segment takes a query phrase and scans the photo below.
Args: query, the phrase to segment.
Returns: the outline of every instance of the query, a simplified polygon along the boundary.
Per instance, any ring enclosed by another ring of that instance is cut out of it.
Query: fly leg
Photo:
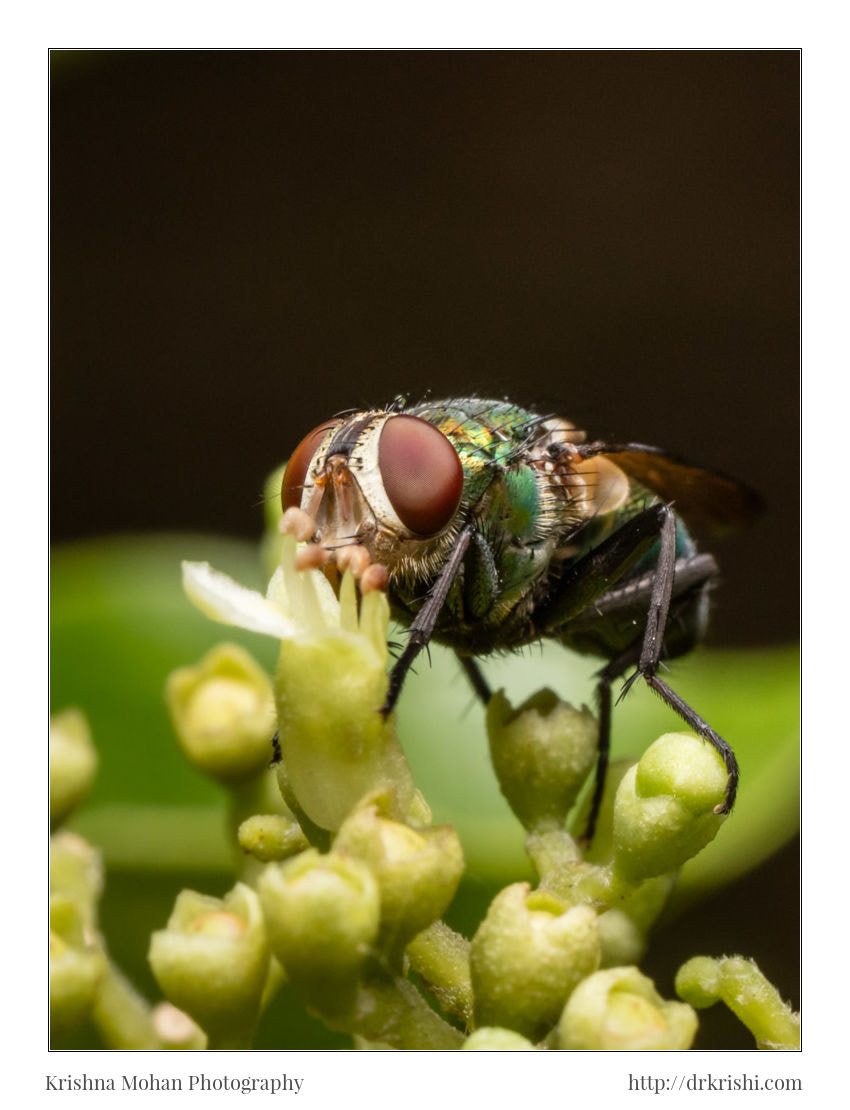
[[[388,716],[395,706],[407,673],[418,654],[430,641],[436,623],[449,591],[460,569],[474,531],[473,524],[467,524],[461,531],[443,568],[435,581],[425,602],[410,626],[407,645],[390,672],[387,696],[381,712],[384,717]]]
[[[599,732],[593,794],[583,838],[587,843],[592,842],[601,805],[609,762],[612,719],[612,683],[638,660],[637,645],[608,664],[598,673],[597,698]]]
[[[661,529],[659,557],[653,580],[646,626],[636,671],[625,684],[620,696],[622,698],[636,679],[642,676],[653,691],[684,720],[688,726],[717,750],[723,760],[728,776],[724,801],[714,808],[717,814],[730,812],[734,804],[739,778],[739,768],[733,752],[727,742],[668,685],[656,673],[660,660],[676,570],[676,551],[675,520],[671,510],[666,509]]]
[[[549,599],[533,614],[537,634],[559,638],[568,645],[579,644],[579,650],[587,650],[586,643],[612,659],[599,674],[598,694],[600,721],[599,753],[595,786],[586,836],[592,836],[603,792],[610,739],[612,684],[632,665],[638,667],[623,690],[624,694],[639,675],[695,731],[721,754],[728,773],[727,795],[717,812],[729,812],[734,802],[738,780],[738,766],[730,747],[683,699],[656,675],[664,648],[669,655],[680,655],[695,645],[699,630],[687,627],[689,609],[718,571],[712,556],[704,553],[676,560],[676,521],[670,508],[661,503],[639,513],[561,575]],[[612,620],[646,629],[631,643],[626,640],[608,644],[603,631]],[[636,579],[633,575],[634,564],[658,541],[659,555],[654,569]],[[670,617],[683,617],[684,631]]]
[[[486,708],[492,696],[492,690],[481,669],[473,657],[458,655],[458,659],[476,695]]]

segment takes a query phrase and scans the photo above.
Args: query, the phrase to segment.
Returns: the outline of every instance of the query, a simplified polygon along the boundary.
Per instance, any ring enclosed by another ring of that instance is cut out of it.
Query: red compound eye
[[[316,427],[298,444],[287,465],[284,476],[281,495],[283,509],[301,506],[303,488],[311,462],[323,439],[328,430],[340,421],[328,420]]]
[[[379,467],[385,492],[400,521],[411,531],[423,536],[436,534],[452,519],[460,502],[463,485],[463,471],[457,452],[445,435],[432,424],[414,416],[400,415],[388,418],[381,433],[378,454]]]

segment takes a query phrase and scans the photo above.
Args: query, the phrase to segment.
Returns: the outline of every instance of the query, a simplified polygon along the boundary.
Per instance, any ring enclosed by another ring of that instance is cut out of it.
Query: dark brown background
[[[797,638],[798,466],[798,182],[799,56],[796,51],[596,52],[73,52],[51,54],[53,539],[59,541],[119,530],[202,529],[254,536],[263,478],[312,426],[339,408],[382,403],[400,392],[500,394],[560,412],[599,434],[654,443],[747,478],[769,502],[763,521],[719,550],[727,581],[718,594],[712,639],[725,645]]]

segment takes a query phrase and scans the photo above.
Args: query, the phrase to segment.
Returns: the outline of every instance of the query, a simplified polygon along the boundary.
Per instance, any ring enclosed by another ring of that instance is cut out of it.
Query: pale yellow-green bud
[[[393,720],[385,721],[380,711],[387,693],[387,636],[389,606],[386,595],[379,589],[368,591],[358,600],[356,583],[350,568],[342,575],[338,598],[319,570],[299,570],[298,545],[292,533],[281,537],[280,562],[264,596],[243,587],[204,563],[183,563],[184,588],[192,601],[211,618],[279,639],[280,655],[274,686],[280,744],[283,760],[281,791],[298,818],[324,831],[336,831],[357,803],[379,791],[392,797],[392,816],[405,820],[415,802],[411,772],[395,733]]]
[[[527,1039],[521,1035],[511,1030],[497,1027],[482,1027],[473,1032],[462,1045],[463,1050],[476,1051],[527,1051],[534,1050],[535,1046]]]
[[[487,724],[492,762],[502,791],[519,820],[529,830],[548,825],[562,825],[595,761],[598,741],[598,724],[587,708],[579,710],[559,700],[551,690],[543,689],[529,698],[515,711],[501,690],[491,698],[487,710]]]
[[[506,888],[497,895],[471,943],[470,962],[477,1024],[506,1027],[536,1041],[556,1022],[567,998],[579,982],[599,966],[600,944],[596,913],[590,907],[582,905],[569,908],[559,898],[540,892],[530,893],[528,883],[517,883]]]
[[[359,860],[333,852],[323,855],[313,848],[286,863],[268,865],[260,878],[258,887],[271,945],[289,980],[300,992],[307,1003],[324,1013],[339,1013],[351,1006],[362,966],[372,951],[380,923],[380,897],[378,885],[369,867]]]
[[[84,714],[79,709],[69,709],[51,717],[49,741],[50,799],[50,821],[52,830],[57,828],[83,800],[89,792],[97,770],[97,754],[91,739],[90,731]]]
[[[774,986],[767,980],[754,961],[738,957],[711,958],[707,957],[694,957],[681,967],[676,978],[676,991],[681,997],[698,1009],[708,1008],[721,999],[753,1034],[760,1049],[796,1049],[800,1047],[800,1018],[782,998]]]
[[[63,828],[50,839],[50,893],[61,895],[75,903],[86,925],[92,929],[96,928],[97,906],[102,894],[104,881],[102,859],[100,853],[80,836]]]
[[[689,1005],[664,1000],[657,992],[652,981],[633,967],[619,967],[595,972],[576,987],[565,1007],[559,1023],[559,1044],[563,1049],[592,1050],[656,1050],[685,1049],[691,1046],[697,1030],[697,1016]]]
[[[360,859],[368,864],[379,886],[381,907],[380,943],[387,946],[391,955],[399,955],[405,944],[443,914],[453,897],[463,873],[464,863],[462,849],[456,832],[451,826],[431,827],[417,830],[379,814],[375,805],[356,810],[344,823],[334,841],[334,851]]]
[[[283,640],[275,685],[281,746],[287,783],[305,814],[320,828],[335,831],[358,802],[377,791],[395,797],[394,815],[404,818],[415,795],[409,766],[396,736],[394,719],[385,720],[379,711],[386,697],[387,679],[383,660],[364,636],[338,635]],[[370,620],[369,611],[386,608],[386,596],[374,590],[362,598],[360,623]],[[371,614],[380,624],[381,613]]]
[[[63,895],[52,895],[50,902],[49,972],[51,1041],[57,1042],[84,1022],[92,1011],[100,984],[106,971],[105,960],[78,904]]]
[[[690,734],[676,733],[662,736],[652,744],[640,761],[623,776],[615,797],[613,833],[615,867],[630,882],[675,871],[713,839],[726,817],[713,812],[724,799],[728,775],[720,756],[709,744]]]
[[[237,836],[239,845],[242,850],[262,862],[280,861],[294,856],[308,848],[309,844],[299,824],[291,817],[280,814],[258,814],[248,818],[239,825]]]
[[[258,896],[249,888],[240,882],[221,900],[186,890],[179,895],[166,929],[153,934],[149,952],[149,960],[156,979],[168,1000],[191,1016],[208,1034],[211,1047],[240,1047],[248,1044],[256,1022],[269,967],[269,952]]]
[[[272,759],[272,739],[276,726],[271,680],[246,650],[234,644],[221,644],[208,653],[197,666],[183,667],[170,674],[166,688],[166,700],[180,746],[191,762],[202,771],[224,783],[236,783],[260,774]]]

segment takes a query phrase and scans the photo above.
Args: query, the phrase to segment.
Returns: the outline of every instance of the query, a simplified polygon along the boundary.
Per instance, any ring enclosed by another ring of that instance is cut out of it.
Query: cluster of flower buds
[[[264,778],[272,734],[277,731],[279,801],[241,812],[237,841],[256,866],[222,901],[183,891],[166,928],[151,940],[150,963],[168,1001],[201,1026],[213,1047],[247,1044],[268,999],[283,978],[328,1026],[351,1033],[359,1045],[409,1048],[532,1049],[686,1048],[695,1037],[697,1000],[665,1001],[637,967],[648,929],[663,907],[679,868],[715,836],[725,818],[715,812],[726,793],[726,773],[718,753],[689,734],[670,734],[655,742],[636,765],[613,767],[591,850],[568,830],[595,761],[598,729],[594,716],[542,691],[514,710],[501,692],[490,699],[487,721],[492,760],[502,792],[527,833],[527,850],[538,872],[538,886],[516,882],[499,892],[470,942],[442,921],[463,875],[461,841],[451,826],[434,827],[395,734],[395,721],[377,712],[385,698],[389,609],[380,570],[354,548],[333,557],[305,542],[313,532],[299,510],[289,510],[274,541],[275,569],[265,596],[246,589],[203,564],[184,564],[184,588],[209,617],[275,637],[280,643],[279,665],[271,682],[242,650],[224,646],[171,678],[167,692],[174,725],[189,759],[247,799],[243,784]],[[438,1015],[407,976],[415,970],[451,1019]]]

